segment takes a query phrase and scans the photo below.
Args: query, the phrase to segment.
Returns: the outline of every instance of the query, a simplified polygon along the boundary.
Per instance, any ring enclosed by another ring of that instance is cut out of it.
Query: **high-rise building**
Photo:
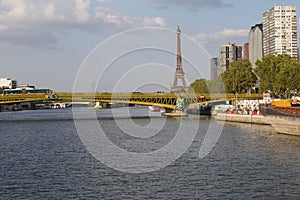
[[[263,14],[263,55],[270,55],[287,54],[291,56],[296,58],[298,57],[297,52],[297,23],[296,6],[275,6]]]
[[[243,58],[245,59],[249,59],[249,43],[245,43],[243,46]]]
[[[232,61],[233,62],[237,61],[237,59],[242,58],[242,51],[243,47],[242,45],[234,44],[228,43],[230,44],[225,44],[220,47],[220,51],[219,66],[219,72],[222,73],[226,71],[229,67],[229,65]]]
[[[211,78],[210,78],[211,80],[215,80],[219,74],[218,73],[218,58],[214,57],[216,58],[211,58]]]
[[[249,60],[252,65],[253,69],[254,68],[257,66],[255,64],[257,60],[261,60],[263,56],[263,29],[262,24],[257,24],[253,26],[252,26],[250,31],[248,35],[249,51]]]

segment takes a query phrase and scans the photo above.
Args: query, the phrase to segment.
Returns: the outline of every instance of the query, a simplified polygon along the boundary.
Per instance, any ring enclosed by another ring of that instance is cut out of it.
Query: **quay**
[[[216,113],[218,114],[212,116],[217,120],[222,121],[224,121],[242,123],[247,123],[264,125],[268,125],[272,126],[277,133],[290,135],[299,136],[300,136],[300,118],[298,117],[277,116],[273,116],[269,115],[266,116],[262,115],[250,115],[236,114]]]
[[[285,103],[285,106],[273,106],[274,112],[265,112],[265,108],[260,105],[272,105],[270,99],[265,99],[261,100],[252,100],[250,101],[246,100],[233,102],[235,106],[231,105],[215,107],[214,114],[216,120],[219,120],[232,122],[247,123],[255,124],[268,125],[272,126],[278,133],[292,135],[300,136],[300,119],[299,115],[293,114],[295,115],[286,115],[285,109],[286,110],[291,108],[291,100],[278,100],[274,103],[280,104]]]
[[[217,120],[233,122],[248,123],[254,124],[271,125],[269,119],[266,119],[265,116],[261,115],[252,115],[234,114],[218,113],[213,117]]]

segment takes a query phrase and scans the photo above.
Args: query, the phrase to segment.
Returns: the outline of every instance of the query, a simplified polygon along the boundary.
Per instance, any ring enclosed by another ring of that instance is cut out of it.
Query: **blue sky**
[[[6,77],[17,79],[19,83],[27,83],[42,87],[48,87],[57,91],[72,91],[75,80],[80,68],[92,49],[108,38],[123,31],[146,27],[158,27],[176,30],[178,22],[180,24],[183,34],[201,45],[207,57],[199,57],[199,64],[201,73],[204,78],[209,78],[209,65],[208,58],[218,56],[218,47],[227,42],[244,44],[247,40],[247,36],[251,26],[261,22],[262,13],[276,5],[295,5],[299,16],[300,1],[242,0],[124,0],[76,0],[72,1],[52,0],[0,0],[0,77]],[[150,85],[144,87],[143,84],[133,88],[135,78],[146,79],[150,73],[154,83],[156,76],[166,80],[161,87],[166,91],[173,81],[173,70],[168,74],[166,68],[159,72],[159,64],[175,69],[175,56],[165,55],[163,63],[156,59],[156,70],[151,72],[146,70],[137,70],[138,74],[128,75],[129,80],[122,82],[123,90],[142,90]],[[105,79],[99,81],[99,75],[92,77],[85,77],[82,90],[90,91],[93,82],[96,81],[97,91],[110,91],[119,79],[126,79],[126,76],[122,76],[116,72],[123,66],[119,63],[107,74]],[[129,60],[136,59],[140,66],[145,61],[144,66],[150,67],[148,58],[140,59],[148,55],[157,56],[157,53],[145,51],[143,55],[133,54],[123,61],[129,64]],[[183,66],[189,83],[201,77],[187,67]],[[169,45],[175,48],[176,40],[176,32],[173,38],[170,34],[167,38]],[[130,71],[137,64],[132,62],[132,66],[127,66],[126,70]],[[183,48],[181,53],[186,57],[188,50]],[[108,48],[113,50],[119,46],[115,45]],[[109,83],[103,86],[99,83],[104,81]],[[98,55],[100,61],[102,55]],[[160,88],[151,88],[155,90]]]

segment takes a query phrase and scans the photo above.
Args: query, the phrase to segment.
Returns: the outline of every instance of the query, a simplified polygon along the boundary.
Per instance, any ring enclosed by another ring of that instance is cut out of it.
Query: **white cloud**
[[[10,46],[8,45],[22,45],[35,46],[49,48],[54,48],[57,43],[60,34],[73,29],[90,32],[92,31],[97,32],[105,30],[112,31],[119,31],[137,27],[152,26],[166,27],[167,23],[165,19],[161,17],[136,17],[123,15],[120,13],[108,7],[101,7],[91,8],[90,0],[63,1],[59,0],[42,0],[38,1],[26,0],[20,0],[16,1],[8,0],[0,0],[0,45]],[[100,2],[109,1],[111,0],[100,0]],[[39,39],[35,41],[33,37],[38,38]]]
[[[218,32],[209,34],[201,33],[199,34],[194,36],[193,38],[200,43],[200,44],[205,46],[206,45],[212,42],[218,41],[231,40],[236,40],[242,38],[244,38],[248,36],[249,30],[247,29],[240,29],[236,30],[232,29],[225,29],[221,32]]]
[[[0,2],[0,8],[1,10],[0,15],[0,19],[2,22],[6,19],[17,20],[25,16],[26,14],[26,8],[25,10],[26,5],[21,1],[19,2],[13,1],[4,0]]]
[[[88,11],[90,3],[89,0],[76,0],[75,3],[75,13],[78,21],[83,22],[88,20],[90,16],[90,15]]]
[[[7,20],[7,22],[24,21],[24,22],[29,21],[35,21],[56,20],[60,20],[65,19],[72,20],[76,20],[75,12],[74,12],[76,4],[72,2],[62,2],[58,0],[47,1],[47,0],[43,1],[39,1],[21,0],[16,1],[6,0],[2,0],[0,3],[0,14],[1,24],[6,22],[1,20]]]
[[[161,17],[157,17],[153,18],[145,17],[143,21],[143,25],[146,26],[155,26],[166,27],[168,26],[167,23],[165,19]]]
[[[115,1],[113,0],[96,0],[100,3],[109,2]]]
[[[139,27],[151,26],[166,27],[168,26],[166,21],[164,18],[160,17],[153,17],[155,18],[147,17],[143,17],[145,18],[139,17],[125,16],[114,10],[110,8],[106,7],[96,7],[94,10],[96,18],[102,21],[106,24],[112,27],[119,29],[125,29]]]
[[[47,25],[47,23],[60,22],[78,23],[79,22],[86,21],[89,17],[88,9],[89,5],[89,0],[66,1],[52,0],[37,1],[23,0],[14,1],[8,0],[0,0],[0,25],[5,25],[11,29],[16,27],[21,28],[19,23],[22,23],[23,28],[25,28],[35,24],[39,24],[41,23]]]
[[[50,3],[47,7],[46,5],[45,12],[45,17],[50,20],[65,20],[65,19],[64,15],[60,14],[59,15],[56,11],[56,9],[53,3]]]
[[[87,9],[86,5],[89,1],[84,1],[75,3],[70,1],[65,1],[62,3],[58,0],[46,1],[48,0],[40,1],[20,0],[16,1],[6,0],[0,0],[0,45],[5,46],[22,45],[39,46],[37,47],[54,48],[58,41],[56,34],[65,28],[73,26],[88,18],[85,11]]]
[[[224,0],[190,0],[186,1],[182,0],[146,0],[146,1],[160,4],[160,7],[163,6],[163,8],[169,8],[169,5],[180,6],[188,7],[193,9],[194,10],[200,8],[207,8],[205,7],[218,8],[231,7],[234,5],[226,3],[225,4]]]

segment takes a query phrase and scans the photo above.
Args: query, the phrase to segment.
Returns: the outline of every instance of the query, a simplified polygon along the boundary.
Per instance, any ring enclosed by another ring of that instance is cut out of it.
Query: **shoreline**
[[[213,117],[217,120],[224,121],[236,122],[245,123],[259,124],[266,125],[271,125],[270,122],[266,121],[265,117],[262,115],[249,115],[235,114],[218,113]]]
[[[260,115],[247,115],[235,114],[217,113],[217,114],[213,116],[216,120],[223,121],[242,123],[258,124],[263,125],[269,125],[273,127],[276,131],[277,133],[282,134],[298,136],[300,136],[300,118],[294,117],[281,116],[277,116],[267,115],[268,116]]]

